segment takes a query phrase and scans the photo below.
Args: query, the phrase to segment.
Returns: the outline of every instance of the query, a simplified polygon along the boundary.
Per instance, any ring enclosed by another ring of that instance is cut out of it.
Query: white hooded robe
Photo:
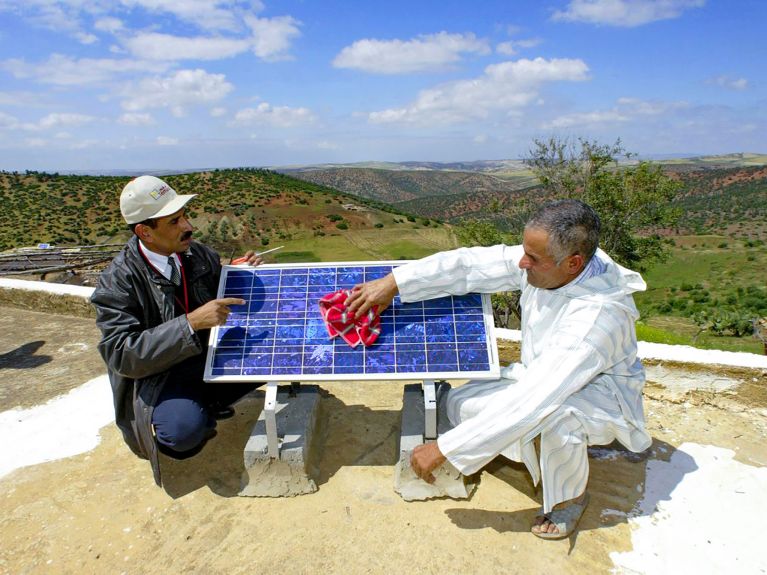
[[[464,474],[475,473],[500,453],[526,464],[536,484],[541,476],[532,441],[575,393],[579,406],[593,403],[611,434],[592,427],[595,438],[616,438],[630,450],[638,452],[649,447],[651,440],[646,431],[641,394],[645,379],[643,367],[637,357],[637,343],[634,324],[639,315],[631,294],[647,288],[640,275],[617,264],[600,249],[577,278],[558,289],[537,288],[527,283],[526,271],[518,265],[524,254],[522,246],[498,246],[463,248],[437,254],[397,268],[393,272],[402,301],[408,302],[473,292],[484,293],[521,290],[522,332],[521,362],[502,370],[502,379],[495,382],[471,382],[452,391],[448,403],[451,421],[457,426],[438,438],[439,448],[451,463]],[[460,415],[461,403],[478,398],[478,404],[468,409],[469,416]]]

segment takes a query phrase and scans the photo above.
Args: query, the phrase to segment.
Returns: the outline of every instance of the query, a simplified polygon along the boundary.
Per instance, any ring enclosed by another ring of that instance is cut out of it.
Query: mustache
[[[187,231],[182,234],[181,239],[183,241],[191,238],[193,234],[192,231]]]

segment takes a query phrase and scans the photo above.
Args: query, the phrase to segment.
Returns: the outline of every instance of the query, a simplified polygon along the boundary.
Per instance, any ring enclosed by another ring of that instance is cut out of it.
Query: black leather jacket
[[[133,236],[124,248],[101,274],[91,300],[97,311],[97,325],[103,334],[98,349],[107,366],[113,394],[116,422],[131,450],[151,462],[156,484],[161,485],[158,451],[151,425],[153,410],[171,367],[186,359],[204,352],[208,344],[190,331],[185,315],[175,316],[173,284],[148,265],[139,252],[137,237]],[[218,253],[203,245],[193,241],[189,254],[181,256],[190,300],[204,303],[216,298],[221,268]]]

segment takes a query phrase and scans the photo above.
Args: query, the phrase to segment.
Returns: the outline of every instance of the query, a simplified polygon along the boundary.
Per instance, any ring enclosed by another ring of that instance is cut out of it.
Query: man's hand
[[[225,323],[230,311],[229,305],[244,305],[246,301],[239,298],[224,298],[212,300],[186,315],[190,325],[194,331],[211,328]]]
[[[390,273],[385,277],[362,284],[355,285],[351,294],[346,301],[349,311],[354,313],[356,318],[363,316],[373,305],[378,305],[378,311],[380,315],[389,306],[398,292],[398,288],[394,276]]]
[[[435,478],[431,472],[446,461],[446,457],[441,452],[436,442],[432,442],[415,447],[411,455],[410,462],[412,469],[418,477],[430,484],[434,482]]]
[[[250,250],[246,252],[244,256],[235,259],[231,261],[231,265],[246,264],[253,266],[257,266],[263,263],[263,259],[257,254],[254,251]]]

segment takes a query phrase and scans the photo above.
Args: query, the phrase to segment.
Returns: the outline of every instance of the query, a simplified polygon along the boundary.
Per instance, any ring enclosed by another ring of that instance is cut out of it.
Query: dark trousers
[[[262,384],[258,383],[207,383],[177,374],[171,374],[163,389],[154,408],[152,422],[160,449],[164,453],[179,460],[197,454],[214,432],[217,422],[211,413],[220,407],[229,406]]]

